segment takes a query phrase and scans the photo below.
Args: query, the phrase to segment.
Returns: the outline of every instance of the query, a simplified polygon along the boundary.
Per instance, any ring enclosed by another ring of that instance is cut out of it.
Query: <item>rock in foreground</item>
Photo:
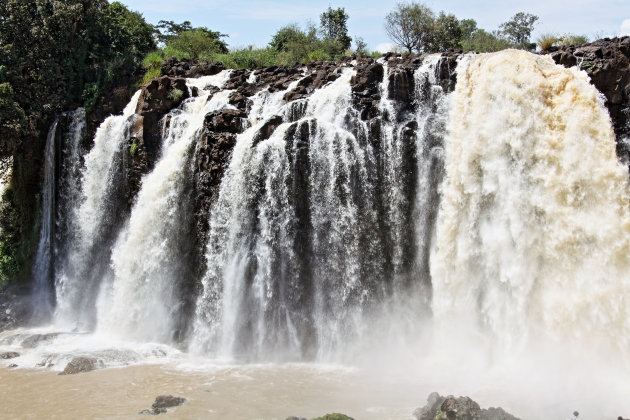
[[[20,354],[16,352],[2,352],[4,353],[0,353],[0,359],[9,359],[16,358],[20,356]]]
[[[66,375],[82,373],[92,371],[100,367],[101,367],[101,363],[95,358],[89,357],[75,357],[68,363],[63,371],[58,374],[61,375]]]
[[[182,397],[175,397],[171,395],[161,395],[157,397],[150,410],[146,409],[141,411],[140,414],[145,414],[156,415],[166,413],[168,408],[179,406],[183,404],[187,400]]]
[[[427,404],[423,407],[416,410],[413,414],[417,420],[435,420],[439,419],[458,420],[520,420],[500,408],[481,409],[478,403],[467,397],[462,397],[456,398],[452,396],[443,397],[436,393],[431,393],[427,399]]]

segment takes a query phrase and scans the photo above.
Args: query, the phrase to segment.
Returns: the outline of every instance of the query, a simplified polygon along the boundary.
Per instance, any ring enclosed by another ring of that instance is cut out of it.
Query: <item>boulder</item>
[[[182,397],[175,397],[171,395],[161,395],[156,398],[150,409],[145,409],[140,412],[140,414],[158,415],[159,414],[166,413],[168,408],[179,406],[185,403],[186,399]]]
[[[20,356],[20,354],[16,352],[4,352],[0,353],[0,359],[9,359],[16,358]]]
[[[75,357],[68,363],[63,371],[58,374],[61,375],[67,375],[74,374],[83,373],[95,370],[98,368],[102,367],[102,363],[95,358],[89,357]]]
[[[354,420],[354,419],[350,417],[340,413],[330,413],[332,414],[327,414],[321,417],[315,418],[311,420]]]
[[[443,397],[434,392],[428,396],[426,405],[414,411],[413,415],[418,420],[436,420],[440,419],[457,420],[520,420],[506,412],[501,408],[494,408],[484,409],[480,408],[479,404],[468,397],[462,397],[456,398],[452,396]]]

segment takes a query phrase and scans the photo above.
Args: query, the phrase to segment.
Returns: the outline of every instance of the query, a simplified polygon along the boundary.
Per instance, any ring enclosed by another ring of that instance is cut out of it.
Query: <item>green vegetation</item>
[[[335,60],[351,54],[380,56],[380,53],[370,53],[364,40],[360,37],[355,40],[356,46],[355,51],[350,50],[352,39],[348,34],[347,23],[349,16],[343,8],[333,9],[329,8],[320,15],[320,27],[310,24],[303,28],[296,24],[291,24],[281,27],[273,36],[267,47],[257,48],[250,46],[228,50],[226,43],[221,39],[226,36],[203,27],[193,28],[189,22],[177,23],[170,21],[161,21],[155,28],[154,37],[162,47],[146,55],[143,64],[145,71],[143,84],[160,75],[162,62],[169,57],[174,57],[179,60],[186,59],[221,63],[227,68],[249,68],[320,61]]]
[[[584,44],[589,42],[589,40],[587,36],[583,35],[567,34],[562,34],[564,35],[559,36],[559,44],[562,45],[579,45]]]
[[[442,11],[437,15],[426,5],[412,1],[407,3],[398,3],[392,11],[385,16],[385,29],[390,39],[410,53],[414,51],[421,53],[443,52],[449,49],[462,49],[466,51],[473,50],[483,52],[496,51],[507,48],[533,49],[536,45],[529,42],[530,36],[538,17],[527,13],[519,12],[506,22],[500,25],[500,30],[491,32],[477,28],[476,20],[470,19],[458,20],[456,16]]]
[[[479,28],[467,39],[461,40],[461,46],[464,51],[493,52],[512,47],[509,41],[502,37],[499,33],[495,31],[491,33]]]
[[[174,88],[167,94],[167,98],[174,101],[178,101],[183,97],[184,93],[185,92],[179,89],[175,88]]]
[[[134,157],[137,152],[139,146],[138,145],[136,141],[134,140],[131,145],[129,151],[130,156]]]
[[[536,43],[541,50],[544,51],[548,50],[550,48],[556,44],[559,40],[559,39],[556,35],[552,34],[542,34],[537,38]]]
[[[88,113],[95,110],[105,91],[115,86],[121,79],[140,74],[140,64],[144,56],[156,47],[152,25],[146,23],[140,14],[129,10],[121,3],[102,0],[2,0],[0,4],[0,129],[0,161],[12,158],[11,183],[4,195],[0,219],[0,277],[3,281],[28,279],[37,235],[37,197],[41,156],[48,127],[55,115],[64,110],[84,106]]]

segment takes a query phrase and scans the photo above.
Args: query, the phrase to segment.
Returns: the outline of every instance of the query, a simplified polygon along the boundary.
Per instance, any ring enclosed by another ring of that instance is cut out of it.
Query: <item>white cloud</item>
[[[398,45],[394,43],[388,42],[384,42],[386,43],[380,43],[375,47],[375,51],[381,52],[382,53],[386,53],[392,51],[396,51],[400,49]]]
[[[622,23],[619,31],[618,36],[621,36],[630,35],[630,19],[625,19]]]

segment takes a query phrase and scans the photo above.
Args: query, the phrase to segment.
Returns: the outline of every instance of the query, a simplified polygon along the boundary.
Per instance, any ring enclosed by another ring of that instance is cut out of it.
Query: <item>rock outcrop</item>
[[[481,409],[478,403],[467,397],[462,397],[456,398],[452,396],[443,397],[436,393],[431,393],[427,399],[427,403],[424,407],[417,409],[414,413],[414,417],[418,420],[518,420],[519,419],[506,412],[501,408],[495,408]]]
[[[156,399],[152,405],[151,409],[146,409],[141,411],[140,414],[144,414],[155,415],[166,413],[168,408],[179,406],[185,403],[186,399],[182,397],[175,397],[171,395],[159,395]]]
[[[0,359],[11,359],[15,358],[20,357],[20,354],[17,352],[10,351],[8,352],[4,352],[0,353]]]
[[[92,357],[74,357],[66,366],[63,371],[58,374],[61,375],[68,375],[89,372],[97,369],[103,367],[102,362]]]

